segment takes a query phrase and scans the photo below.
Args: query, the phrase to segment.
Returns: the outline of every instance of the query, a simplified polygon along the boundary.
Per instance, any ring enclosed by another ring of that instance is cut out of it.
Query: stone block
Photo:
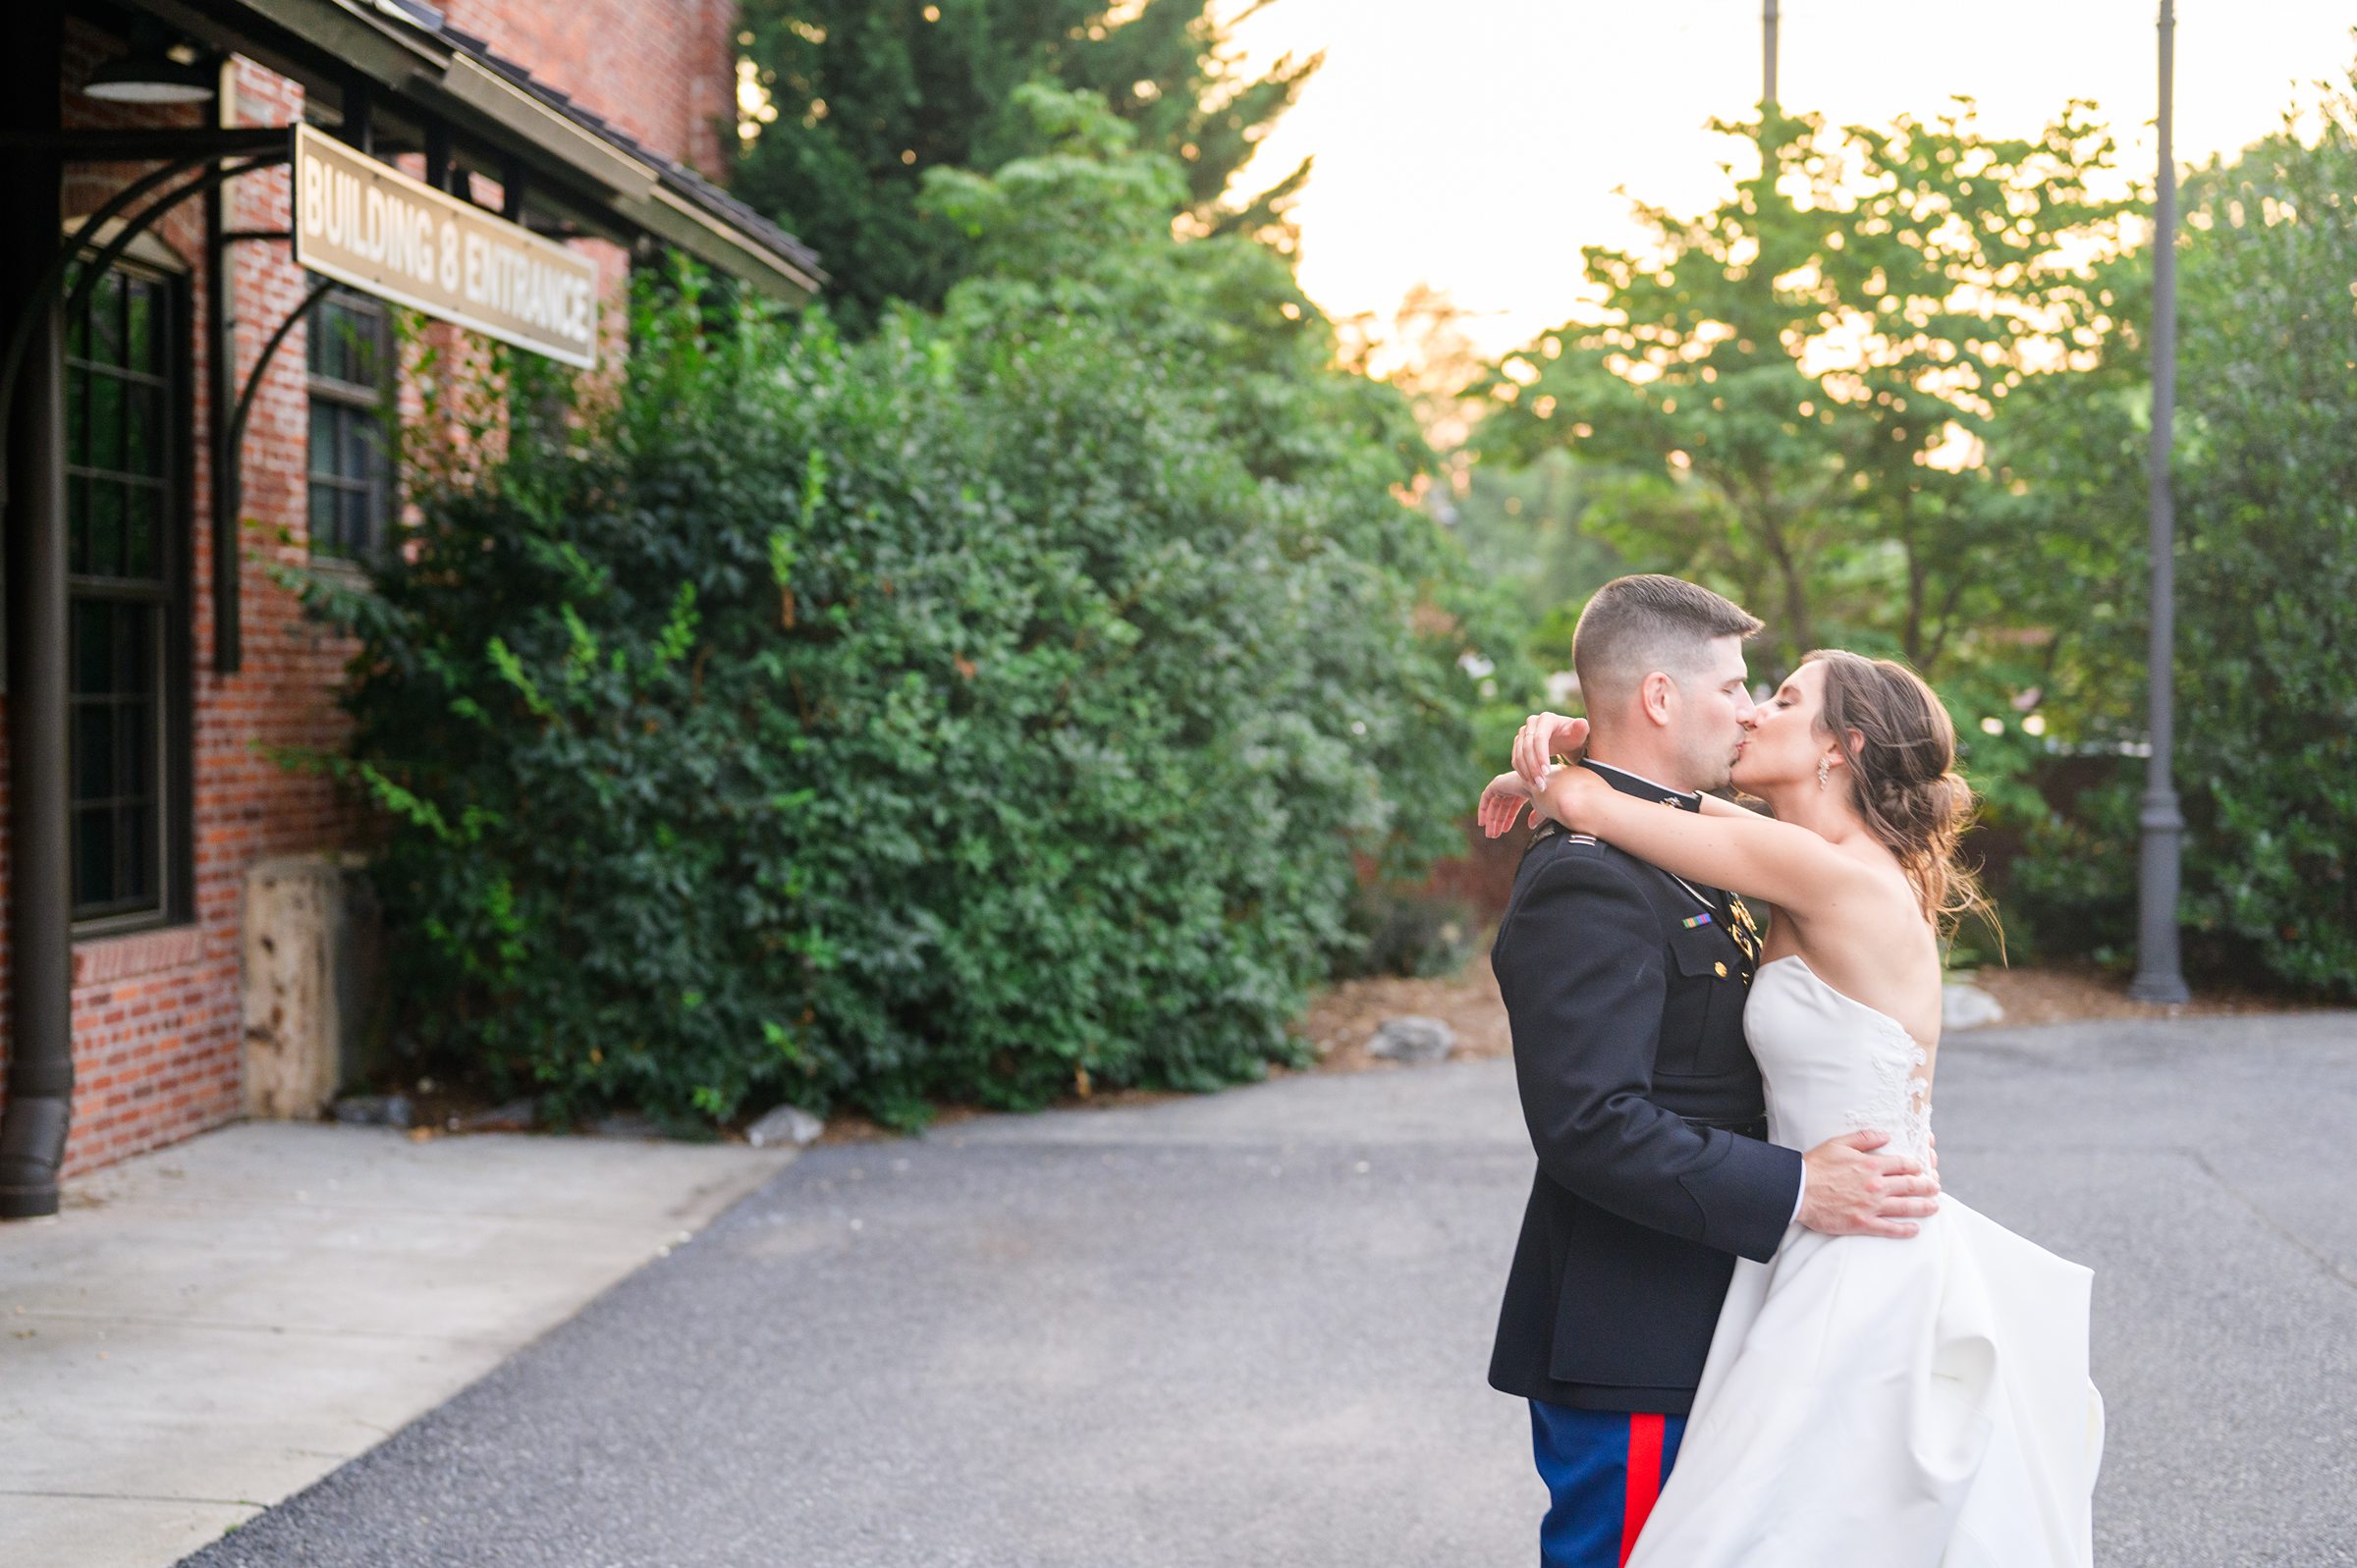
[[[1951,981],[1943,986],[1943,1031],[1960,1031],[1991,1025],[2001,1021],[2004,1015],[2002,1007],[1992,994],[1977,985]]]
[[[1404,1015],[1386,1020],[1378,1029],[1368,1048],[1371,1056],[1412,1064],[1429,1064],[1447,1060],[1456,1042],[1453,1028],[1444,1020],[1420,1015]]]
[[[316,1116],[365,1069],[368,1047],[381,1021],[381,931],[375,900],[357,856],[338,853],[294,856],[257,861],[247,872],[243,916],[244,1073],[247,1113],[260,1118],[304,1119]]]
[[[747,1141],[755,1148],[790,1147],[799,1148],[813,1141],[824,1132],[824,1123],[816,1116],[796,1107],[785,1105],[774,1108],[752,1123],[746,1130]]]

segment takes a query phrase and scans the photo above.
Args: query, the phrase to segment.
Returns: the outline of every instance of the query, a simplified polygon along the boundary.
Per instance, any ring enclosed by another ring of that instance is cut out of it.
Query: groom
[[[1745,994],[1758,958],[1758,938],[1740,901],[1548,822],[1522,860],[1492,956],[1509,1017],[1519,1096],[1539,1162],[1504,1298],[1489,1381],[1529,1401],[1537,1466],[1552,1497],[1540,1536],[1544,1568],[1618,1568],[1632,1547],[1675,1456],[1737,1256],[1768,1261],[1793,1221],[1830,1234],[1903,1234],[1938,1182],[1909,1160],[1876,1154],[1885,1136],[1860,1132],[1803,1154],[1767,1143],[1762,1082],[1741,1030]],[[1742,646],[1762,622],[1720,595],[1673,577],[1641,574],[1610,582],[1585,607],[1574,635],[1574,665],[1591,726],[1585,763],[1620,791],[1687,811],[1727,781],[1751,715]]]

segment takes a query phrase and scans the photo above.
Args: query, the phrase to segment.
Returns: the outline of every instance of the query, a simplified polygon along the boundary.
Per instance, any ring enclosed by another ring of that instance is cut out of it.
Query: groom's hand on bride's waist
[[[1920,1220],[1936,1213],[1940,1188],[1936,1173],[1911,1158],[1879,1152],[1891,1141],[1888,1133],[1862,1130],[1828,1141],[1805,1154],[1803,1195],[1798,1219],[1806,1228],[1834,1235],[1870,1235],[1899,1238],[1917,1235]]]

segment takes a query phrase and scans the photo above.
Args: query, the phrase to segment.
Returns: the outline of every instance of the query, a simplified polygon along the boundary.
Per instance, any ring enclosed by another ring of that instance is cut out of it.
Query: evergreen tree
[[[1015,89],[1034,81],[1096,93],[1137,132],[1140,151],[1169,155],[1185,173],[1185,192],[1173,213],[1193,234],[1246,232],[1287,253],[1294,243],[1284,210],[1308,174],[1307,160],[1272,187],[1237,202],[1226,196],[1233,178],[1323,59],[1281,59],[1263,76],[1244,73],[1230,39],[1236,21],[1217,21],[1202,0],[744,0],[740,36],[741,69],[759,101],[744,112],[735,191],[815,247],[832,278],[826,297],[840,321],[863,331],[890,298],[935,308],[967,267],[967,243],[917,202],[926,170],[939,166],[988,171],[1037,151],[1029,119],[1014,109]]]

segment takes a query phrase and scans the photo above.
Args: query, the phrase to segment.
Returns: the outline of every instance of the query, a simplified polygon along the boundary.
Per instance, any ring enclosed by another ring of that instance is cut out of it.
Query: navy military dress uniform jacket
[[[1490,1373],[1492,1386],[1511,1394],[1588,1410],[1685,1414],[1690,1408],[1736,1258],[1770,1259],[1794,1216],[1802,1181],[1801,1154],[1767,1143],[1762,1083],[1741,1027],[1756,944],[1739,941],[1735,901],[1714,889],[1696,887],[1596,839],[1548,825],[1523,856],[1492,959],[1508,1014],[1519,1096],[1538,1163],[1506,1291]],[[1596,768],[1617,788],[1690,810],[1700,802],[1612,768]]]

